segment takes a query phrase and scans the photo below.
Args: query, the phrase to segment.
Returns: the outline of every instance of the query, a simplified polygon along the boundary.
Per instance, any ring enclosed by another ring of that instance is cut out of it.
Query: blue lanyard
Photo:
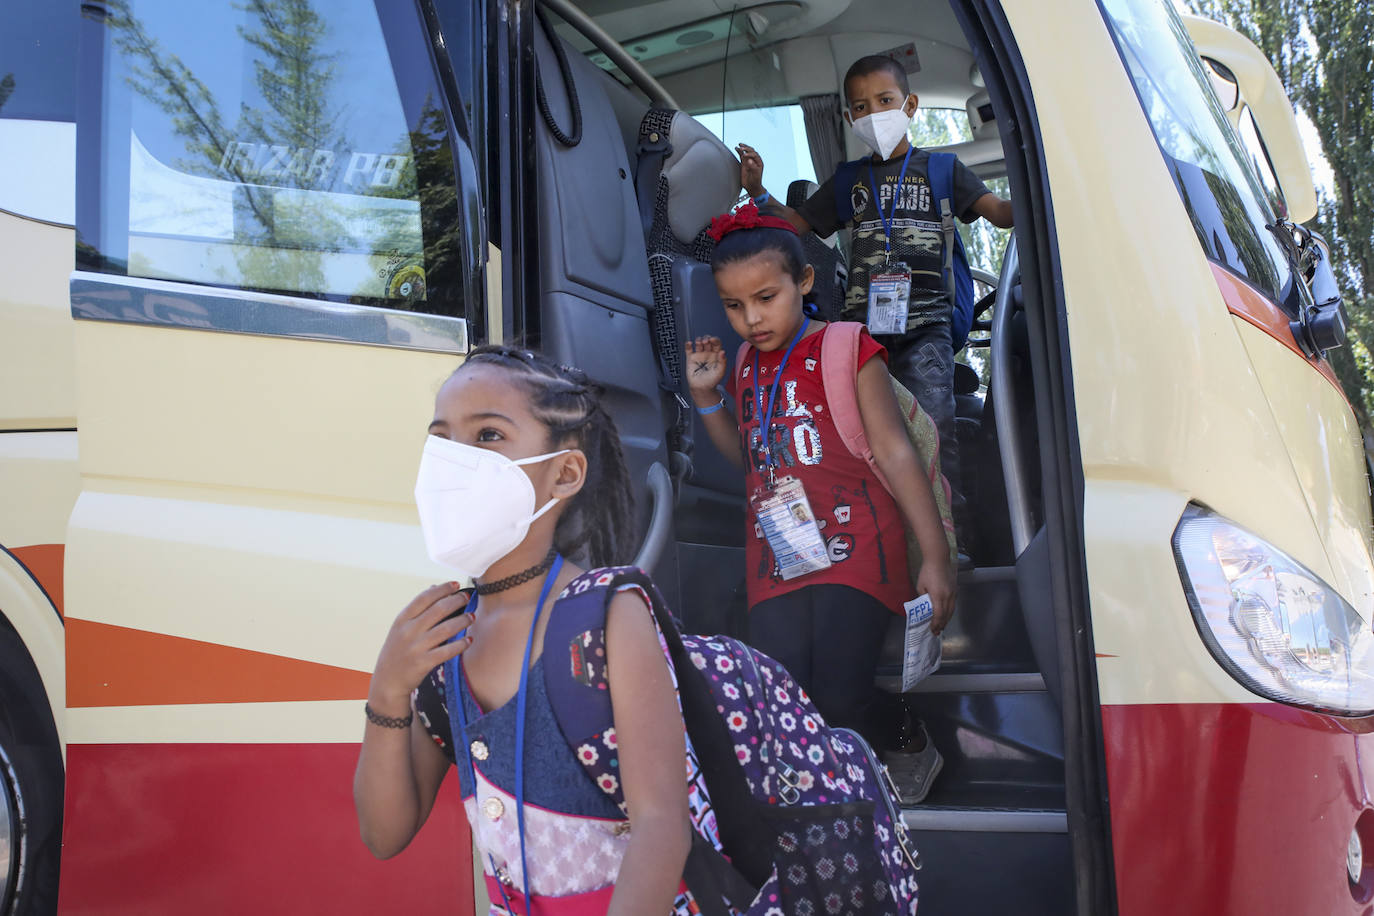
[[[771,477],[774,460],[769,443],[769,434],[778,390],[786,364],[794,347],[802,338],[810,320],[804,317],[796,336],[791,340],[777,369],[770,391],[766,415],[762,416],[761,436]],[[763,412],[760,389],[758,351],[755,347],[754,354],[753,371],[755,386],[756,417]]]
[[[523,758],[528,676],[535,632],[541,612],[564,562],[562,556],[558,555],[545,579],[535,610],[527,640],[516,699],[517,709],[515,744],[515,795],[517,824],[520,847],[524,896],[527,916],[530,911],[530,882],[526,851],[524,813],[524,773]],[[456,656],[446,664],[446,678],[450,689],[448,700],[451,735],[460,737],[455,746],[455,761],[460,753],[466,764],[470,783],[475,797],[477,789],[476,775],[467,734],[467,723],[465,707],[462,696],[460,656]],[[502,894],[504,906],[508,913],[515,913],[498,874],[497,882]],[[474,595],[472,603],[466,610],[470,613],[475,612],[478,598]],[[488,855],[494,873],[498,872],[494,859]],[[466,629],[453,637],[460,640],[466,633]]]
[[[874,195],[874,203],[884,227],[885,235],[885,253],[890,255],[891,238],[893,227],[895,223],[895,213],[909,162],[914,147],[908,141],[908,149],[904,157],[897,184],[893,194],[890,210],[890,215],[885,215],[880,201],[880,194],[871,160],[868,164],[871,185]]]

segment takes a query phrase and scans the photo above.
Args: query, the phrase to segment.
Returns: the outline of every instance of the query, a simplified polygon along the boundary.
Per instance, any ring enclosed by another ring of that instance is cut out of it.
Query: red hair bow
[[[733,212],[720,215],[713,218],[706,234],[718,243],[728,233],[741,229],[764,228],[784,229],[796,235],[797,229],[787,220],[774,216],[761,214],[754,203],[748,202]]]

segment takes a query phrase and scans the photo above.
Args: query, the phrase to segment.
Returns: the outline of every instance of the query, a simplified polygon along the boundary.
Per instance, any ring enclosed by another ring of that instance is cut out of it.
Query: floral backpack
[[[624,567],[588,571],[567,586],[551,613],[544,641],[543,667],[547,690],[561,732],[592,780],[625,811],[625,799],[620,785],[606,662],[605,623],[610,597],[626,586],[637,587],[647,598],[675,676],[688,739],[689,802],[695,831],[683,879],[704,916],[823,916],[907,916],[917,910],[919,857],[900,819],[895,790],[870,746],[852,730],[828,727],[805,693],[779,663],[729,637],[682,635],[651,579],[638,568]]]

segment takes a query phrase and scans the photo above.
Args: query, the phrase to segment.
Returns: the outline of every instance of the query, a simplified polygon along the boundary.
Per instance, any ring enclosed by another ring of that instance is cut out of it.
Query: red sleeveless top
[[[828,327],[799,340],[777,380],[786,347],[765,354],[750,346],[731,376],[746,462],[746,498],[767,483],[767,468],[760,426],[774,381],[779,383],[768,440],[778,480],[790,475],[801,481],[828,548],[831,567],[783,581],[750,501],[747,511],[746,546],[748,601],[751,608],[762,601],[814,584],[841,584],[866,592],[899,614],[916,592],[907,569],[905,523],[894,500],[863,459],[850,454],[831,419],[820,370],[822,340]],[[857,360],[860,367],[875,356],[886,360],[886,350],[863,331]]]

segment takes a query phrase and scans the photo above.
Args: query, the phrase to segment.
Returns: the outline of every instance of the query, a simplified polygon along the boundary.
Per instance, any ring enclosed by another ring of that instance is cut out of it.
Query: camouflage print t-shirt
[[[892,216],[893,196],[903,164],[902,154],[885,162],[873,162],[871,174],[867,163],[854,171],[852,186],[844,190],[852,203],[854,218],[845,225],[839,219],[833,176],[797,209],[818,235],[825,236],[846,225],[852,230],[848,293],[842,319],[863,322],[867,319],[869,275],[885,263],[886,230],[873,198],[875,182],[884,215]],[[938,202],[933,197],[928,179],[929,151],[913,149],[893,218],[892,259],[905,263],[913,275],[907,330],[949,317],[951,307],[941,277],[941,251],[942,239]],[[953,171],[953,211],[966,223],[978,218],[970,208],[989,189],[967,166],[956,160]]]

